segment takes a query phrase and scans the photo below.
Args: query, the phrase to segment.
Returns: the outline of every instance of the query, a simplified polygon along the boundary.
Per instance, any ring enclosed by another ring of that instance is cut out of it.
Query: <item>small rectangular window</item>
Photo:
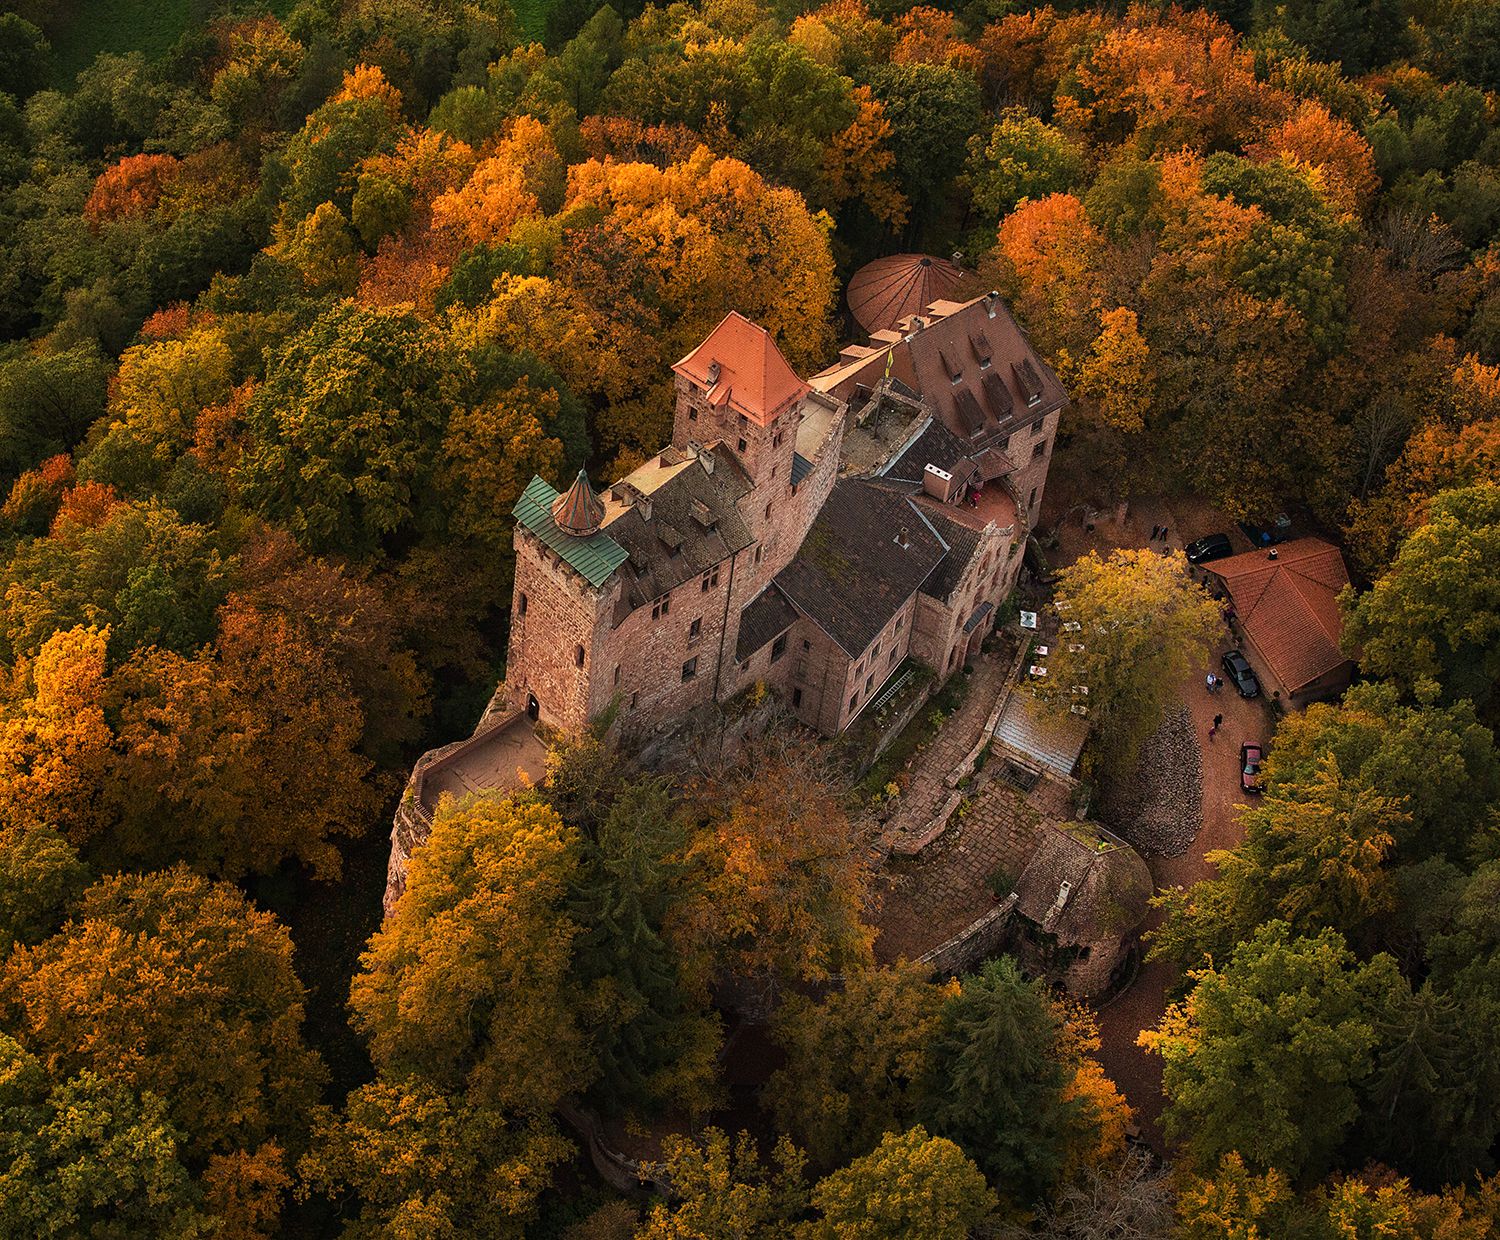
[[[765,506],[764,515],[765,519],[769,520],[772,513],[772,505],[769,501]]]
[[[1040,433],[1044,425],[1045,417],[1034,419],[1030,427],[1030,433],[1034,436]]]
[[[1030,493],[1030,496],[1028,502],[1028,508],[1035,507],[1037,496],[1037,488],[1033,488]]]
[[[809,640],[804,639],[802,642],[802,648],[804,652],[810,652],[811,648],[811,644]]]
[[[881,643],[877,641],[874,645],[871,651],[871,655],[872,659],[878,656],[881,650]]]
[[[858,691],[852,695],[849,702],[848,710],[852,711],[857,707],[859,696]]]
[[[687,682],[696,677],[698,659],[695,657],[684,662],[682,666],[681,677],[682,681]]]
[[[887,660],[888,664],[894,663],[899,652],[899,648],[893,648],[890,652]]]
[[[742,454],[746,452],[747,448],[747,441],[742,437],[737,440],[737,450]]]
[[[519,614],[523,616],[526,615],[528,608],[528,596],[523,592],[518,595],[518,606]]]
[[[633,711],[638,707],[639,692],[635,692],[631,694],[630,705],[630,710]]]
[[[1032,453],[1032,460],[1037,460],[1041,458],[1045,452],[1046,446],[1045,441],[1039,441],[1034,445]]]
[[[619,686],[622,676],[622,666],[617,664],[614,669],[613,678],[614,685]]]
[[[904,616],[898,616],[896,620],[894,631],[899,633],[903,627],[904,621]]]
[[[856,679],[863,674],[864,666],[862,659],[856,666],[854,671],[854,675]]]
[[[762,562],[763,554],[763,547],[757,544],[754,554],[754,562],[757,566]]]
[[[787,634],[783,633],[774,640],[771,649],[770,662],[775,663],[785,654],[787,646]]]
[[[867,693],[873,688],[874,675],[872,672],[867,678],[865,684],[865,692]]]
[[[802,700],[802,688],[794,688],[792,698],[793,708],[800,707]]]
[[[696,421],[698,417],[697,410],[689,404],[688,411],[688,419],[691,421]]]
[[[702,622],[701,618],[695,618],[690,624],[688,632],[688,639],[690,643],[698,640],[701,635],[701,626]]]
[[[670,607],[670,596],[669,594],[662,597],[654,602],[652,610],[652,619],[657,620],[669,613]]]

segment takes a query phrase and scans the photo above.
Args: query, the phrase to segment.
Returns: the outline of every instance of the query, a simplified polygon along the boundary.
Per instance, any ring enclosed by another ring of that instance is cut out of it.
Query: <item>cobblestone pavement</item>
[[[1071,790],[1045,779],[1028,795],[996,778],[987,766],[971,796],[940,837],[912,858],[890,857],[877,884],[881,896],[875,950],[879,960],[914,959],[947,941],[993,907],[1010,889],[1033,852],[1044,816],[1064,821],[1071,812]],[[888,825],[887,839],[902,831],[919,835],[951,794],[945,778],[974,749],[994,708],[1009,670],[1010,660],[987,656],[979,660],[967,697],[936,739],[916,759],[899,809]]]

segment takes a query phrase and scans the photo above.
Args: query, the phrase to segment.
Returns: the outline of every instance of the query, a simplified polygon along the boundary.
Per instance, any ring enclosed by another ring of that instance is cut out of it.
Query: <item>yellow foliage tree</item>
[[[1120,307],[1103,314],[1099,335],[1094,339],[1087,356],[1075,369],[1076,390],[1092,400],[1103,423],[1114,430],[1132,434],[1143,430],[1153,403],[1154,385],[1149,348],[1139,329],[1135,311]]]
[[[352,980],[350,1001],[355,1025],[369,1041],[372,1057],[386,1079],[420,1078],[451,1094],[462,1092],[475,1104],[514,1113],[543,1116],[566,1094],[587,1084],[591,1071],[578,1021],[579,995],[571,975],[572,943],[579,929],[564,905],[580,864],[580,836],[540,800],[490,796],[441,803],[428,842],[412,857],[407,889],[361,959],[362,971]]]

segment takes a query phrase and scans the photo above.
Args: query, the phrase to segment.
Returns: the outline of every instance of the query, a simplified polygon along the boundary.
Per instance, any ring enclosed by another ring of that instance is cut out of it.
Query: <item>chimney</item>
[[[721,364],[717,361],[713,361],[710,365],[707,372],[708,388],[711,389],[717,385],[721,374]]]
[[[907,549],[909,546],[908,528],[903,525],[900,529],[895,539],[896,544],[903,549]]]
[[[930,463],[925,466],[923,473],[923,491],[946,504],[951,496],[953,488],[953,474]]]
[[[996,306],[1000,297],[999,292],[995,290],[991,290],[986,296],[986,306],[987,316],[993,319],[996,315]]]
[[[1273,547],[1268,552],[1267,560],[1276,561],[1278,558],[1278,551]]]

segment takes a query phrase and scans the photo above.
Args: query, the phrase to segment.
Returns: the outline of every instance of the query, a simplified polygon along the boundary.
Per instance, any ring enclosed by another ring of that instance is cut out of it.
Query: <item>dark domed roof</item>
[[[889,329],[908,316],[923,312],[932,302],[948,298],[967,274],[953,262],[919,254],[900,254],[876,260],[859,269],[850,279],[846,293],[850,310],[857,322],[868,333]]]

